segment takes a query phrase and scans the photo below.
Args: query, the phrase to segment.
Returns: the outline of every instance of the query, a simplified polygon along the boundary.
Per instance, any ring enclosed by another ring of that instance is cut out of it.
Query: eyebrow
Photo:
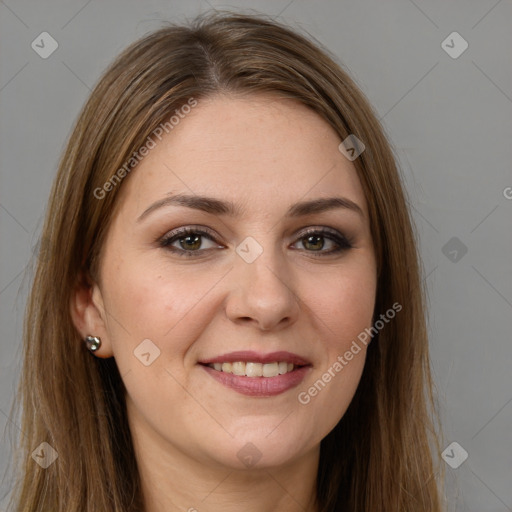
[[[227,215],[233,217],[240,216],[242,210],[240,206],[232,202],[220,200],[212,197],[182,194],[177,194],[162,199],[154,203],[150,206],[137,218],[137,222],[141,221],[154,211],[166,206],[182,206],[202,211],[210,214],[221,215]],[[322,213],[329,210],[342,208],[355,212],[364,218],[364,214],[362,209],[358,204],[347,198],[341,197],[328,197],[299,202],[290,206],[285,216],[291,218],[295,218],[312,214]]]

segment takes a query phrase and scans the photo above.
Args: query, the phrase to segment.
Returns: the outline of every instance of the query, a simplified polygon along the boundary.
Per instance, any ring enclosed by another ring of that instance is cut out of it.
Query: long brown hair
[[[346,72],[327,51],[300,34],[263,16],[217,13],[199,17],[187,26],[166,26],[133,43],[106,70],[80,114],[63,155],[52,190],[42,235],[46,256],[38,260],[24,323],[24,362],[19,389],[22,418],[20,446],[20,479],[12,502],[19,511],[91,512],[143,510],[143,498],[125,410],[125,389],[113,358],[97,359],[88,352],[70,317],[70,300],[81,279],[96,279],[100,253],[123,183],[109,187],[108,193],[97,193],[146,141],[151,133],[192,97],[197,101],[220,92],[239,94],[266,93],[297,100],[312,109],[334,128],[342,140],[354,133],[367,149],[354,162],[368,202],[372,235],[378,263],[378,282],[375,319],[398,302],[403,310],[376,335],[368,348],[366,364],[357,392],[342,419],[322,442],[316,492],[321,511],[441,512],[439,423],[429,360],[424,291],[414,232],[393,151],[369,103]],[[44,441],[58,453],[58,461],[43,470],[29,455]]]

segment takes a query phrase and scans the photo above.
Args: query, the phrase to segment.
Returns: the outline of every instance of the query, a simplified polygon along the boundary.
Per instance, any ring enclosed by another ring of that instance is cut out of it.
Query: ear
[[[82,275],[72,294],[70,306],[70,311],[72,320],[83,341],[89,335],[96,336],[101,339],[101,346],[93,355],[102,358],[108,358],[113,356],[112,346],[107,326],[106,317],[102,294],[98,284],[90,280]]]

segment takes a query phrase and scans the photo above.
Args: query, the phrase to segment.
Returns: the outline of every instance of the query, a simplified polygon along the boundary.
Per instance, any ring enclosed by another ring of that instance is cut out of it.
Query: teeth
[[[243,362],[233,362],[232,365],[232,373],[235,375],[244,376],[245,374],[245,368],[246,364]]]
[[[255,363],[249,362],[245,364],[245,375],[251,377],[259,377],[263,376],[263,365],[260,363]]]
[[[263,376],[266,377],[273,377],[279,375],[279,367],[278,363],[270,363],[268,364],[264,364],[263,367]]]
[[[207,365],[216,370],[240,376],[255,377],[273,377],[287,373],[288,373],[294,370],[294,366],[292,363],[282,362],[274,362],[265,364],[253,362],[227,362],[223,363],[215,363]]]

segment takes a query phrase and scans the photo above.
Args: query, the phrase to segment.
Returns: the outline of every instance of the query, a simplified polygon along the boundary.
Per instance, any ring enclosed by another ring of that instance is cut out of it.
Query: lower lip
[[[239,376],[224,372],[218,371],[208,366],[201,365],[204,370],[215,379],[222,384],[244,395],[261,397],[278,395],[298,385],[303,380],[311,366],[304,366],[296,369],[291,372],[273,377],[255,377]]]

